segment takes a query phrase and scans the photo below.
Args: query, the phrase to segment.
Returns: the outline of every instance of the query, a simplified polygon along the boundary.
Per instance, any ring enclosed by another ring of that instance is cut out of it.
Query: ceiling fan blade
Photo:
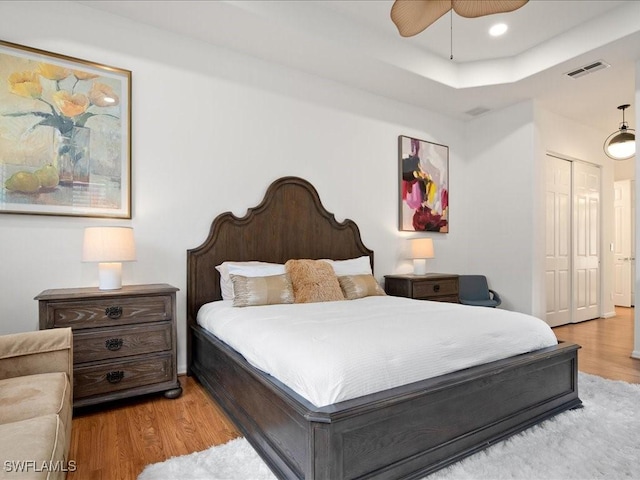
[[[437,20],[451,9],[451,0],[396,0],[393,5],[391,11],[391,19],[398,29],[401,36],[406,37],[413,36],[421,32]]]
[[[474,18],[493,14],[510,12],[518,9],[525,5],[529,0],[453,0],[453,10],[459,15],[466,18]]]

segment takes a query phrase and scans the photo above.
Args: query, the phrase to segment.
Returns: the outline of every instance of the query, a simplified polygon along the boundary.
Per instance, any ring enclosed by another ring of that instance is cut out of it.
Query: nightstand
[[[424,275],[405,274],[399,275],[385,275],[385,292],[389,295],[398,296],[416,299],[457,303],[459,302],[459,296],[458,275],[452,274],[446,274],[431,273]]]
[[[73,389],[74,407],[80,407],[143,394],[162,392],[169,398],[177,398],[183,391],[177,378],[176,331],[176,288],[166,284],[151,284],[147,285],[129,285],[117,290],[100,290],[96,288],[77,288],[45,290],[35,298],[39,303],[39,329],[71,327],[73,332]]]

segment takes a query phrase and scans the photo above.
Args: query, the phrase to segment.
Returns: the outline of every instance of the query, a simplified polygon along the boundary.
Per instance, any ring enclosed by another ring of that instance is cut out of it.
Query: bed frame
[[[373,267],[373,252],[364,246],[357,225],[352,221],[337,222],[334,215],[325,210],[314,187],[304,179],[287,176],[272,183],[260,205],[250,209],[242,219],[229,212],[219,215],[212,223],[208,238],[202,245],[187,252],[188,374],[195,376],[225,411],[277,477],[313,479],[409,479],[420,478],[565,410],[580,406],[577,383],[577,345],[562,344],[323,407],[317,408],[274,378],[249,365],[243,357],[196,323],[197,310],[205,303],[221,299],[219,275],[214,266],[226,260],[240,261],[257,260],[280,263],[292,258],[322,258],[345,259],[368,255]]]

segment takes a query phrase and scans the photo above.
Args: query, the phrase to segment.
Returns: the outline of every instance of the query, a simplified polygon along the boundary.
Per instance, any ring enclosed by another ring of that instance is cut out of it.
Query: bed
[[[577,345],[563,343],[320,407],[316,406],[275,378],[254,367],[240,354],[197,323],[197,314],[202,306],[221,299],[220,276],[215,267],[225,261],[260,261],[284,264],[288,259],[350,259],[368,255],[373,268],[373,252],[363,244],[357,224],[350,220],[339,222],[324,208],[314,187],[308,181],[295,177],[283,177],[270,185],[262,202],[240,219],[229,212],[218,215],[213,221],[208,237],[203,244],[187,252],[187,352],[188,374],[196,377],[228,415],[278,478],[315,479],[420,478],[563,411],[581,406],[577,383]]]

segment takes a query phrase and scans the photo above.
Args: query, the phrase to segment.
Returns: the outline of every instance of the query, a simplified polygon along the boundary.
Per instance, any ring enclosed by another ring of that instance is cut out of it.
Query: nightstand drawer
[[[421,300],[428,300],[444,302],[458,303],[459,289],[458,275],[452,274],[429,273],[424,275],[403,274],[389,275],[385,275],[385,292],[389,295],[404,297]]]
[[[441,302],[458,303],[459,299],[457,295],[452,295],[450,296],[432,296],[428,298],[428,300],[433,301]]]
[[[120,298],[83,300],[84,301],[49,302],[47,306],[47,319],[55,328],[64,327],[71,327],[77,329],[123,325],[142,322],[166,321],[171,319],[172,308],[171,297],[167,296],[155,296]]]
[[[87,397],[159,383],[171,381],[174,376],[172,357],[171,351],[167,353],[120,361],[104,363],[96,365],[79,367],[74,367],[74,401]]]
[[[419,299],[423,298],[436,299],[433,297],[446,296],[450,296],[457,297],[458,293],[458,284],[457,280],[425,280],[421,281],[415,281],[413,284],[413,298]]]
[[[115,359],[128,356],[172,350],[172,325],[169,321],[157,324],[153,324],[149,326],[133,326],[109,329],[101,329],[97,331],[86,331],[73,334],[73,356],[74,364],[110,359]]]

